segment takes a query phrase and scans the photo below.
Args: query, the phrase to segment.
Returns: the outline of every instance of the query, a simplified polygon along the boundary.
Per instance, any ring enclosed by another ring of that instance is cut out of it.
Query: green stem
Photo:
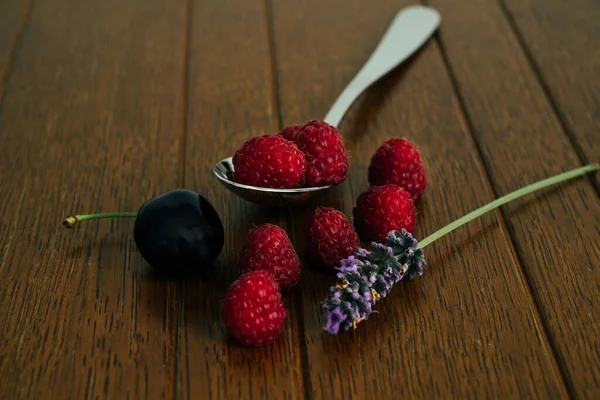
[[[511,201],[535,191],[588,173],[600,169],[600,163],[595,163],[556,175],[512,192],[495,200],[447,225],[420,241],[418,248],[423,248],[438,239],[476,218]]]
[[[102,213],[96,214],[80,215],[70,216],[64,219],[62,223],[64,227],[70,228],[78,222],[88,220],[98,219],[113,218],[125,217],[126,218],[135,218],[138,214],[135,212],[114,212],[110,213]]]

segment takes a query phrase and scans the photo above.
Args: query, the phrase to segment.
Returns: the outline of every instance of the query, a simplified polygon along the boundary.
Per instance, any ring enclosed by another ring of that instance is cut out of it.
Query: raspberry
[[[374,154],[369,165],[368,175],[369,183],[374,186],[389,184],[394,184],[399,186],[408,192],[412,197],[416,201],[426,188],[427,182],[426,173],[419,152],[414,144],[406,138],[392,138],[381,145]]]
[[[353,254],[357,250],[360,245],[360,240],[352,225],[343,213],[332,208],[326,207],[320,207],[311,212],[308,219],[308,228],[307,232],[308,240],[308,246],[310,253],[312,259],[329,268],[335,268],[340,266],[340,261]]]
[[[388,185],[376,186],[371,187],[357,198],[356,206],[353,211],[355,223],[358,233],[363,240],[367,241],[384,242],[388,233],[393,230],[399,231],[403,228],[411,234],[416,226],[416,210],[411,197],[407,192],[397,185],[389,184]]]
[[[290,126],[279,133],[283,137],[295,143],[304,154],[306,159],[307,165],[305,176],[305,185],[309,187],[323,186],[337,184],[345,180],[347,176],[348,168],[348,159],[346,150],[339,134],[336,128],[324,122],[313,120],[301,125]]]
[[[296,125],[292,125],[287,127],[282,130],[279,134],[288,140],[292,140],[291,139],[294,135],[302,126],[303,125],[297,124]]]
[[[279,289],[275,281],[267,271],[254,271],[243,275],[234,282],[229,288],[222,304],[221,315],[228,332],[240,343],[247,346],[260,346],[273,342],[279,334],[283,331],[287,315]]]
[[[240,257],[240,271],[244,273],[252,271],[261,270],[270,272],[274,277],[283,292],[290,291],[299,281],[301,270],[301,262],[288,236],[284,230],[278,226],[271,224],[262,224],[250,230],[247,235],[243,244]]]
[[[234,168],[233,181],[247,185],[272,188],[294,188],[299,184],[306,170],[306,161],[304,155],[295,144],[277,135],[264,135],[247,140],[233,156],[233,164]]]

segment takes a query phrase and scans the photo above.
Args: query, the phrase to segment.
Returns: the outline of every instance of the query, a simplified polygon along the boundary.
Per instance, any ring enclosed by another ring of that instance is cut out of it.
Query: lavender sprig
[[[332,334],[337,334],[340,329],[347,331],[368,318],[374,312],[373,307],[375,303],[388,295],[394,284],[402,280],[407,272],[422,275],[424,260],[422,250],[417,248],[418,243],[404,228],[401,232],[393,231],[388,237],[388,246],[373,242],[371,251],[359,247],[354,255],[342,260],[337,275],[340,282],[329,289],[329,296],[323,304],[326,319],[325,330]]]
[[[423,274],[423,269],[426,264],[423,251],[424,247],[470,221],[513,200],[535,191],[600,169],[600,164],[596,163],[562,173],[527,186],[501,197],[445,226],[422,240],[420,244],[406,229],[390,231],[385,244],[371,243],[372,251],[359,248],[354,255],[342,260],[337,277],[341,282],[329,289],[329,296],[323,303],[326,323],[324,329],[331,334],[337,334],[340,329],[347,331],[368,318],[374,312],[373,307],[375,303],[388,295],[394,285],[406,276],[410,279]]]

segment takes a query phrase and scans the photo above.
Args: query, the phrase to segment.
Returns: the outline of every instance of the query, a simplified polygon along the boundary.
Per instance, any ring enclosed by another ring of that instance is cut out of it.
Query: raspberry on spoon
[[[306,170],[306,161],[304,155],[295,144],[278,135],[264,135],[247,140],[236,152],[232,159],[234,169],[233,180],[238,183],[258,187],[288,189],[296,187],[301,181]]]
[[[309,187],[314,187],[332,185],[342,182],[346,179],[348,170],[348,160],[347,153],[341,138],[336,128],[324,122],[315,120],[311,120],[304,124],[291,126],[286,128],[279,133],[282,137],[295,143],[304,154],[306,159],[307,165],[305,177],[305,185]]]

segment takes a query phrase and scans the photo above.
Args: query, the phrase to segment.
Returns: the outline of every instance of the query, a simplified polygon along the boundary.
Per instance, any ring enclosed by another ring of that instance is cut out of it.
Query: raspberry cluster
[[[258,187],[287,189],[299,187],[318,187],[339,184],[346,179],[348,171],[348,156],[340,135],[336,128],[322,121],[311,120],[304,124],[290,126],[275,135],[264,135],[252,138],[243,144],[236,152],[233,157],[233,180],[238,183]]]
[[[301,264],[299,257],[286,232],[281,227],[266,223],[251,229],[247,234],[240,253],[239,270],[240,276],[229,288],[222,305],[222,318],[229,333],[240,343],[251,346],[260,346],[273,342],[284,329],[287,313],[284,304],[282,294],[289,292],[296,286],[300,278]]]
[[[330,295],[323,305],[326,315],[326,330],[332,334],[355,327],[357,323],[368,318],[376,301],[386,296],[393,284],[407,276],[411,278],[422,273],[424,261],[411,234],[416,225],[416,209],[414,203],[425,191],[427,180],[419,153],[414,144],[405,138],[393,138],[382,144],[373,155],[368,172],[369,188],[358,196],[353,212],[354,224],[340,211],[330,207],[318,207],[309,212],[305,229],[307,258],[314,265],[330,271],[336,271],[340,283],[330,289]],[[285,230],[273,224],[261,224],[248,232],[240,252],[239,277],[230,287],[222,305],[222,317],[229,333],[243,345],[260,346],[273,342],[283,330],[287,316],[282,295],[289,293],[299,282],[301,274],[300,258]],[[348,171],[348,156],[338,132],[334,127],[320,121],[309,121],[304,124],[291,126],[274,135],[266,135],[253,138],[243,144],[233,157],[235,181],[249,185],[274,188],[315,187],[338,184],[346,179]],[[361,240],[371,242],[371,251],[361,248]]]

